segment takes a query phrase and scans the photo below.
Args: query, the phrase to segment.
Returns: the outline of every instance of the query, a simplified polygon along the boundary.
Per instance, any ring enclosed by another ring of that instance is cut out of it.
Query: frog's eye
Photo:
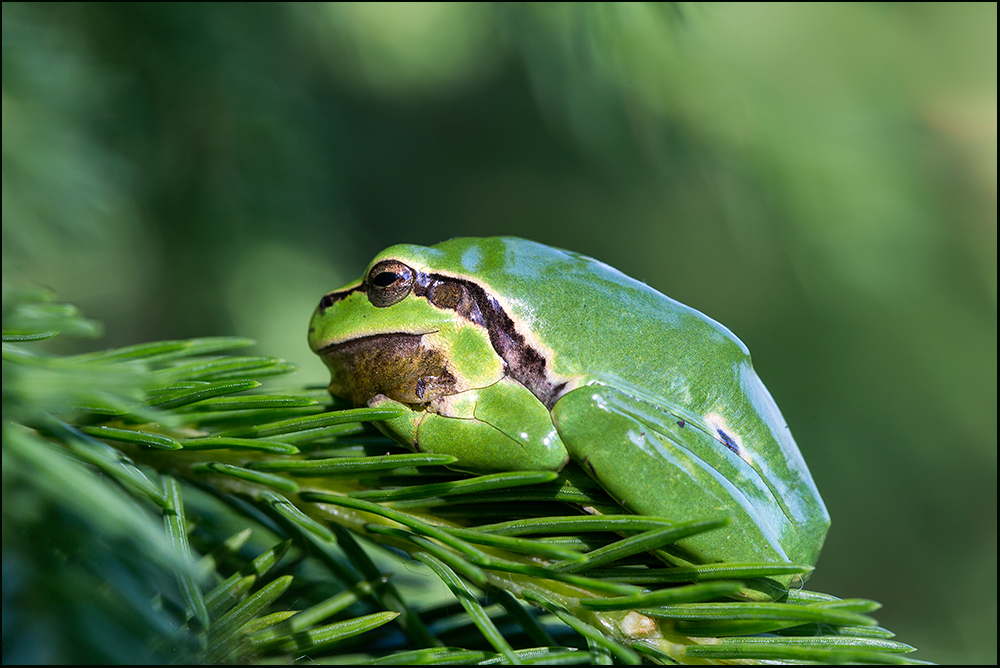
[[[414,278],[414,271],[404,264],[394,260],[386,260],[375,265],[368,275],[367,288],[367,296],[373,305],[380,308],[390,306],[404,299],[412,289]]]

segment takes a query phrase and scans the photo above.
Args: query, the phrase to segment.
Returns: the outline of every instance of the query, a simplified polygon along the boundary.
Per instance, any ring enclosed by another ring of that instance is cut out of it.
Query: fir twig
[[[150,622],[145,642],[154,657],[203,662],[309,659],[366,663],[773,662],[906,662],[912,647],[897,642],[870,616],[878,604],[786,590],[775,577],[809,573],[810,567],[787,564],[722,564],[674,567],[657,558],[659,550],[695,533],[720,530],[721,521],[677,521],[627,515],[580,471],[524,472],[471,476],[447,470],[451,457],[408,453],[364,425],[397,415],[392,409],[327,410],[314,390],[282,395],[267,394],[260,379],[289,371],[287,362],[269,357],[219,355],[251,342],[233,337],[157,342],[74,356],[47,355],[37,348],[59,332],[89,334],[98,329],[70,308],[39,300],[42,295],[18,293],[4,296],[3,402],[4,527],[31,524],[7,499],[13,489],[27,490],[43,503],[73,513],[108,545],[127,538],[141,548],[114,557],[142,572],[172,573],[174,584],[150,574],[121,595]],[[428,583],[390,582],[387,570],[406,580],[417,562],[445,584],[461,606],[428,600]]]

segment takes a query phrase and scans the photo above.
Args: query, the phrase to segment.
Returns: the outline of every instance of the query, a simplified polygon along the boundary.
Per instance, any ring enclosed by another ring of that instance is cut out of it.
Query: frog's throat
[[[433,400],[459,391],[458,382],[445,354],[440,350],[427,346],[423,340],[423,334],[393,333],[361,337],[329,346],[319,351],[331,372],[330,392],[336,396],[348,398],[359,406],[364,406],[375,396],[384,395],[398,402],[413,405],[425,405]]]
[[[499,301],[482,285],[467,278],[435,273],[428,273],[415,268],[413,295],[426,300],[436,308],[452,311],[473,325],[485,329],[495,353],[503,360],[506,375],[523,385],[550,410],[557,400],[574,386],[572,381],[553,372],[551,362],[551,352],[545,351],[540,343],[530,340],[530,334],[519,330],[515,321]],[[322,311],[355,292],[368,290],[366,281],[328,294],[321,303]],[[351,342],[343,342],[323,349],[318,352],[326,358],[332,348],[346,345]],[[385,337],[412,336],[386,332]]]

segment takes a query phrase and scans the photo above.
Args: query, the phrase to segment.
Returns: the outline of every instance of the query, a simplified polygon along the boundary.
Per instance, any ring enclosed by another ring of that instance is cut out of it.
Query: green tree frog
[[[636,513],[678,520],[730,517],[729,526],[681,541],[687,560],[698,562],[786,561],[814,565],[830,523],[827,511],[780,411],[752,367],[747,347],[723,325],[595,259],[519,238],[455,238],[431,247],[394,245],[374,257],[363,277],[324,295],[310,322],[309,344],[331,370],[330,392],[359,406],[397,405],[406,415],[378,425],[389,435],[412,450],[456,456],[456,469],[479,473],[518,470],[559,470],[572,458],[622,506]]]

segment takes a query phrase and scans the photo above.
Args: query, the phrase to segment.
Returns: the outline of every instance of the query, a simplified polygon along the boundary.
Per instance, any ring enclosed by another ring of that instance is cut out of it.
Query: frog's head
[[[330,393],[361,406],[397,406],[403,416],[375,424],[385,433],[413,450],[453,455],[456,469],[477,472],[520,470],[560,470],[569,457],[556,432],[547,407],[535,392],[547,397],[556,396],[566,383],[553,383],[539,368],[537,351],[525,345],[513,321],[485,280],[462,262],[499,256],[485,252],[499,243],[494,240],[457,239],[431,248],[405,245],[393,246],[376,256],[362,278],[324,296],[311,320],[309,346],[323,358],[331,373]],[[471,255],[461,252],[462,248],[475,250]]]
[[[441,250],[410,245],[396,245],[377,255],[361,278],[325,295],[314,313],[309,330],[309,346],[321,356],[331,372],[330,393],[363,406],[379,394],[410,406],[425,405],[438,398],[497,382],[503,375],[503,363],[491,344],[480,305],[484,300],[481,287],[458,273],[440,268]]]

